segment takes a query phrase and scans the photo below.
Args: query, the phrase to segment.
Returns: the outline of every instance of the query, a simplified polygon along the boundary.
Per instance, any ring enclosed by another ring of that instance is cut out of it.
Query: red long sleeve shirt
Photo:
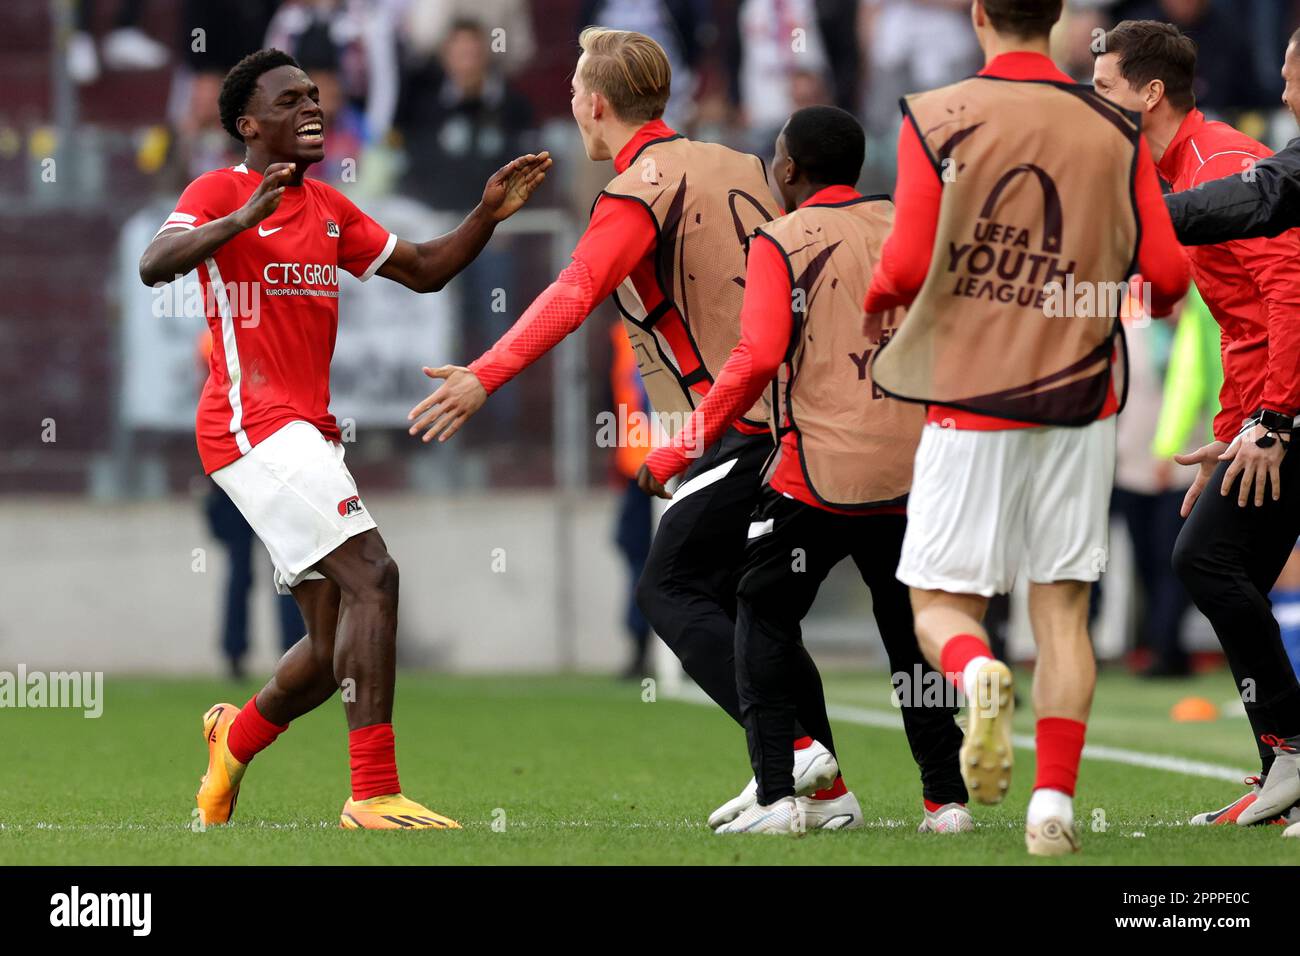
[[[588,227],[572,253],[571,261],[552,284],[538,296],[516,322],[490,349],[468,366],[490,395],[578,328],[594,308],[630,276],[647,311],[655,309],[664,299],[656,277],[654,256],[657,240],[657,226],[643,204],[628,198],[604,195],[597,200]],[[643,124],[613,160],[615,172],[623,173],[645,144],[677,134],[659,119]],[[702,396],[712,387],[704,380],[691,387]],[[749,434],[763,431],[742,422],[737,427]]]
[[[696,455],[709,447],[751,407],[774,378],[783,361],[793,332],[792,290],[788,266],[777,245],[761,235],[750,245],[741,318],[741,338],[718,374],[712,388],[671,443],[653,450],[646,460],[648,470],[662,483],[685,470]],[[845,514],[906,513],[903,507],[886,507],[870,512],[841,512],[819,503],[807,486],[800,460],[797,435],[791,430],[784,434],[779,462],[769,481],[772,488],[808,505]],[[811,205],[834,205],[862,197],[849,186],[833,186],[822,189],[800,204],[800,208]]]
[[[1273,238],[1233,241],[1215,245],[1190,247],[1187,251],[1198,290],[1221,329],[1224,380],[1220,395],[1221,409],[1214,422],[1214,435],[1221,441],[1232,441],[1244,419],[1261,407],[1289,415],[1300,413],[1300,230],[1291,230]],[[1178,192],[1211,180],[1241,173],[1257,159],[1273,155],[1268,148],[1224,123],[1207,121],[1198,109],[1187,114],[1157,166],[1161,175]]]
[[[903,121],[898,148],[898,168],[895,196],[895,226],[882,251],[882,258],[863,304],[866,312],[882,312],[895,307],[911,305],[925,282],[932,256],[942,197],[942,183],[910,118]],[[1135,194],[1140,227],[1139,268],[1144,279],[1152,284],[1152,311],[1159,316],[1169,313],[1186,291],[1189,265],[1173,230],[1149,148],[1143,138],[1136,171]],[[1047,57],[1036,53],[1018,52],[995,57],[978,75],[1005,79],[1074,82]],[[994,430],[1030,427],[1034,425],[932,404],[928,420],[963,429]],[[1115,414],[1119,404],[1113,390],[1099,417]]]

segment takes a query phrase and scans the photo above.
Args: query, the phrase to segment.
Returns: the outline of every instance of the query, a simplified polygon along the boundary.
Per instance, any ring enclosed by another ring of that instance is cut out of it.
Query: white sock
[[[1073,798],[1061,791],[1047,788],[1033,790],[1027,813],[1027,823],[1036,825],[1051,817],[1059,818],[1068,825],[1073,824]]]
[[[972,659],[966,666],[963,672],[963,687],[968,704],[977,704],[977,678],[979,667],[993,659],[989,657],[981,656]]]

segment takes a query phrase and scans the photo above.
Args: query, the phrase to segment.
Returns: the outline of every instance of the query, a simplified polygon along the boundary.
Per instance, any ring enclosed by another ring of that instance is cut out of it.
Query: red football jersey
[[[196,418],[197,445],[204,470],[209,474],[242,456],[285,424],[298,419],[311,423],[329,440],[338,441],[341,433],[329,408],[329,373],[338,324],[339,267],[365,281],[384,264],[397,239],[331,186],[306,178],[301,187],[288,186],[276,211],[258,225],[237,235],[197,267],[213,344]],[[196,228],[238,210],[255,190],[263,177],[241,165],[205,173],[188,186],[161,229]]]

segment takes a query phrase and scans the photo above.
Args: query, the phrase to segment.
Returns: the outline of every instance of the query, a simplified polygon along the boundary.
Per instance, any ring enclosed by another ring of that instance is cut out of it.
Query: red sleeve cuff
[[[677,448],[671,445],[665,445],[655,449],[648,454],[645,461],[645,465],[650,472],[661,484],[665,484],[673,477],[685,471],[688,465],[686,458]]]

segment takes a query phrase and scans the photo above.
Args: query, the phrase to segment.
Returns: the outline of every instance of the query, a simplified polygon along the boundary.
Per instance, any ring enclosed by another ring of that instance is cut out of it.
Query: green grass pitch
[[[405,793],[463,822],[461,832],[351,832],[337,828],[348,785],[345,725],[337,702],[299,721],[250,767],[233,826],[192,830],[193,795],[205,761],[199,717],[217,699],[243,703],[254,687],[199,680],[109,679],[101,719],[55,710],[0,711],[6,757],[0,776],[0,864],[1027,864],[1021,823],[1033,776],[1033,754],[1019,750],[1011,795],[1002,807],[976,808],[977,832],[957,837],[918,836],[919,793],[916,774],[901,731],[837,721],[837,742],[847,782],[862,802],[869,826],[855,832],[811,834],[802,839],[714,836],[703,823],[709,811],[739,790],[749,775],[741,731],[712,707],[677,700],[642,701],[641,686],[593,678],[449,678],[405,674],[399,678],[396,721],[399,761]],[[1135,865],[1290,864],[1300,863],[1300,840],[1283,840],[1279,828],[1191,828],[1183,824],[1190,812],[1220,806],[1243,789],[1232,782],[1085,758],[1076,805],[1085,852],[1068,861],[1035,861],[1036,865],[1125,864]],[[1208,724],[1174,724],[1168,709],[1180,696],[1197,692],[1220,704],[1232,694],[1230,677],[1214,674],[1187,684],[1144,684],[1110,673],[1100,684],[1088,742],[1248,769],[1252,752],[1245,718],[1231,714]],[[830,701],[843,707],[889,711],[885,675],[835,672],[826,679]],[[1021,711],[1016,730],[1032,733],[1032,717]]]

